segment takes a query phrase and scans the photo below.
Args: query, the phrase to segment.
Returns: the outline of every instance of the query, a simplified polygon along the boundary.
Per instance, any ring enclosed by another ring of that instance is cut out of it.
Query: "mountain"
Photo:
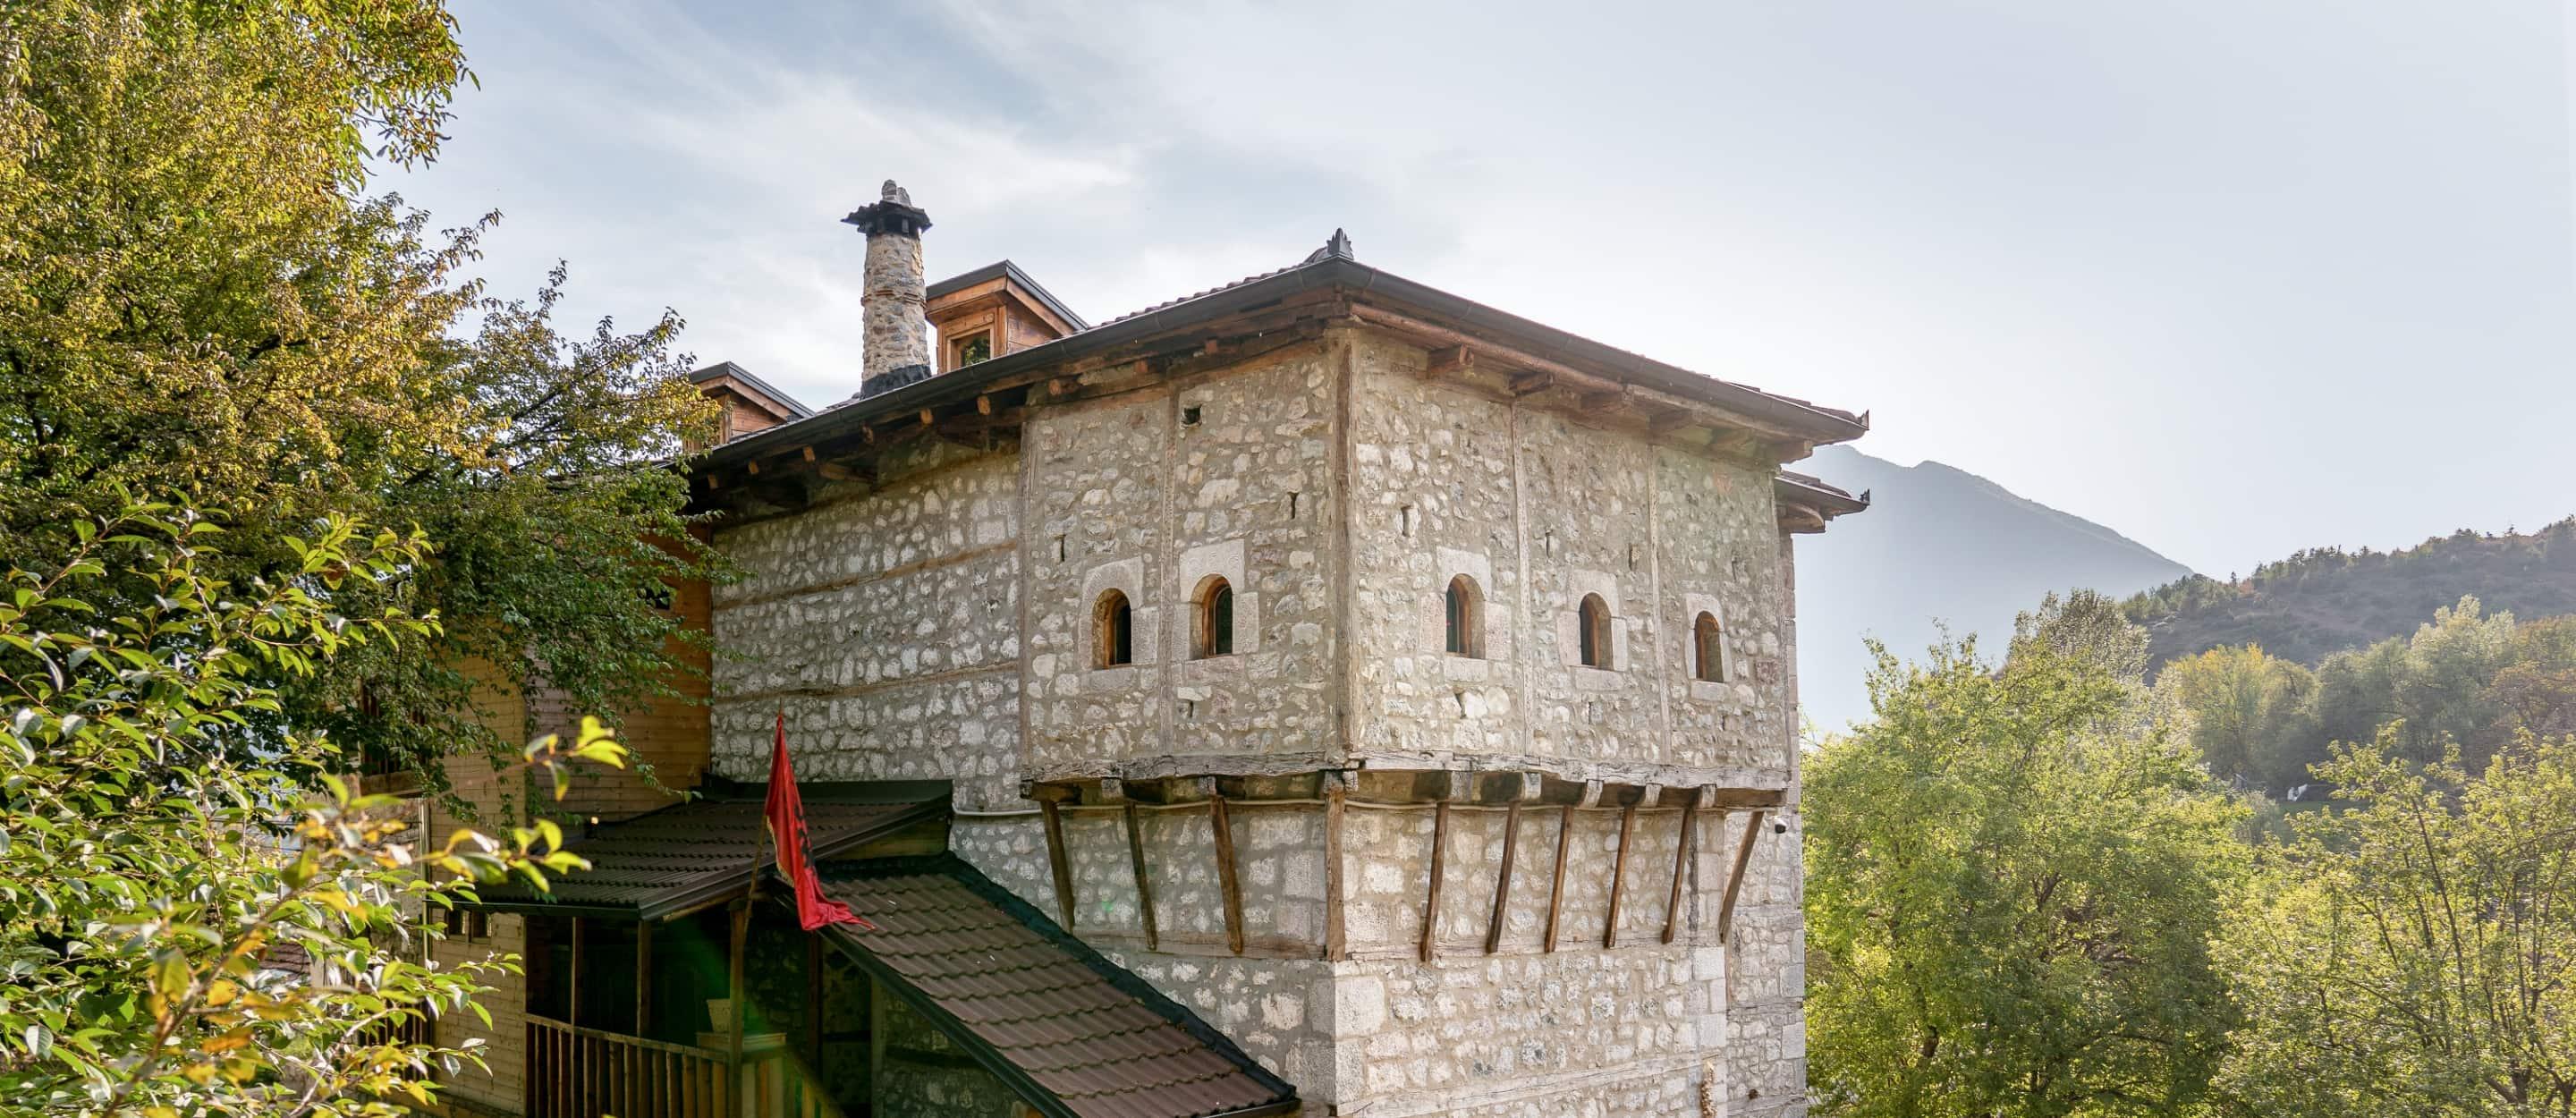
[[[2333,652],[2412,633],[2438,609],[2474,595],[2488,614],[2509,611],[2522,621],[2576,612],[2576,518],[2529,533],[2483,534],[2466,529],[2399,551],[2313,549],[2258,568],[2251,576],[2231,584],[2195,575],[2141,594],[2125,604],[2130,617],[2149,628],[2151,662],[2157,664],[2224,645],[2256,644],[2275,656],[2313,666]]]
[[[1836,520],[1827,533],[1798,537],[1799,683],[1804,714],[1819,731],[1833,732],[1869,715],[1864,676],[1872,665],[1862,640],[1875,636],[1901,657],[1912,656],[1939,638],[1944,623],[1953,635],[1977,634],[1989,654],[2000,655],[2017,613],[2033,608],[2048,591],[2088,588],[2121,597],[2189,576],[2190,569],[2102,525],[2023,498],[1982,477],[1936,462],[1902,466],[1834,445],[1791,467],[1851,491],[1871,490],[1874,502],[1866,512]]]

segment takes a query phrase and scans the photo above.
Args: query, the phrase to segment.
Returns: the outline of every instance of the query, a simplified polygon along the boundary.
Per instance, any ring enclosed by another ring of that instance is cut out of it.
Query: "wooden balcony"
[[[757,1044],[748,1036],[738,1066],[726,1050],[676,1044],[569,1024],[533,1014],[527,1020],[523,1113],[526,1118],[803,1118],[838,1118],[842,1111],[811,1084],[787,1047],[775,1039]]]

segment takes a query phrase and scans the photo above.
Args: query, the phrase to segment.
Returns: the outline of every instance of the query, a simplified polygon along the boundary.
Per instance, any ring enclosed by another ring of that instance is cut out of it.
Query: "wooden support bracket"
[[[1504,934],[1514,868],[1518,832],[1520,828],[1522,801],[1514,798],[1508,805],[1493,908],[1484,947],[1488,956],[1497,952]]]
[[[1678,825],[1677,842],[1667,906],[1667,916],[1660,941],[1668,945],[1676,940],[1683,895],[1683,884],[1695,855],[1695,817],[1706,789],[1700,789],[1685,797]]]
[[[1075,928],[1075,898],[1059,805],[1055,797],[1044,797],[1039,800],[1052,880],[1062,927],[1069,932]]]
[[[1420,933],[1419,954],[1421,961],[1431,961],[1435,954],[1444,871],[1445,844],[1450,812],[1450,802],[1444,798],[1434,803],[1434,824],[1427,880],[1426,904]]]
[[[1637,806],[1630,804],[1622,808],[1620,813],[1616,851],[1602,941],[1604,949],[1615,947],[1624,880],[1624,875]]]
[[[1158,949],[1158,932],[1153,893],[1143,851],[1137,805],[1131,800],[1122,800],[1122,813],[1134,883],[1137,894],[1141,926],[1148,951]]]
[[[1229,824],[1226,799],[1220,794],[1209,797],[1210,812],[1229,949],[1235,956],[1243,955],[1245,943],[1241,895],[1237,870],[1234,844]]]
[[[1766,816],[1764,810],[1754,810],[1750,814],[1737,851],[1721,901],[1717,930],[1720,943],[1730,943],[1732,919],[1743,880],[1757,839]]]
[[[1463,345],[1430,350],[1425,368],[1421,374],[1424,379],[1434,379],[1445,376],[1462,374],[1472,371],[1475,366],[1475,351]]]
[[[1554,858],[1549,901],[1543,941],[1543,950],[1552,954],[1557,946],[1566,867],[1577,809],[1573,804],[1560,808],[1558,835]],[[1598,783],[1594,782],[1590,789],[1597,794]]]

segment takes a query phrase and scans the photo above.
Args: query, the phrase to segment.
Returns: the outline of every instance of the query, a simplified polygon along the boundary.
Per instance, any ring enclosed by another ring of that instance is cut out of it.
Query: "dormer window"
[[[951,369],[961,368],[988,360],[993,356],[992,335],[990,331],[980,331],[963,336],[952,343]]]

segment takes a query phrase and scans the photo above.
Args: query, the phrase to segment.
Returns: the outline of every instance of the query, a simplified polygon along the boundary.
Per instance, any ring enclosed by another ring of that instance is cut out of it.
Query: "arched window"
[[[1461,573],[1450,581],[1445,591],[1446,651],[1451,654],[1479,658],[1484,656],[1481,593],[1473,579]]]
[[[1133,663],[1132,626],[1132,609],[1126,596],[1121,590],[1111,589],[1102,595],[1095,609],[1093,659],[1095,668],[1109,668]]]
[[[1726,676],[1722,626],[1713,612],[1701,611],[1693,622],[1694,675],[1697,680],[1712,682],[1725,682]]]
[[[1579,605],[1579,646],[1580,662],[1585,666],[1603,669],[1611,668],[1612,649],[1611,616],[1605,601],[1597,594],[1587,594]]]
[[[1205,658],[1232,654],[1234,650],[1234,625],[1233,592],[1227,580],[1220,576],[1211,576],[1202,582],[1194,602],[1193,658]]]

